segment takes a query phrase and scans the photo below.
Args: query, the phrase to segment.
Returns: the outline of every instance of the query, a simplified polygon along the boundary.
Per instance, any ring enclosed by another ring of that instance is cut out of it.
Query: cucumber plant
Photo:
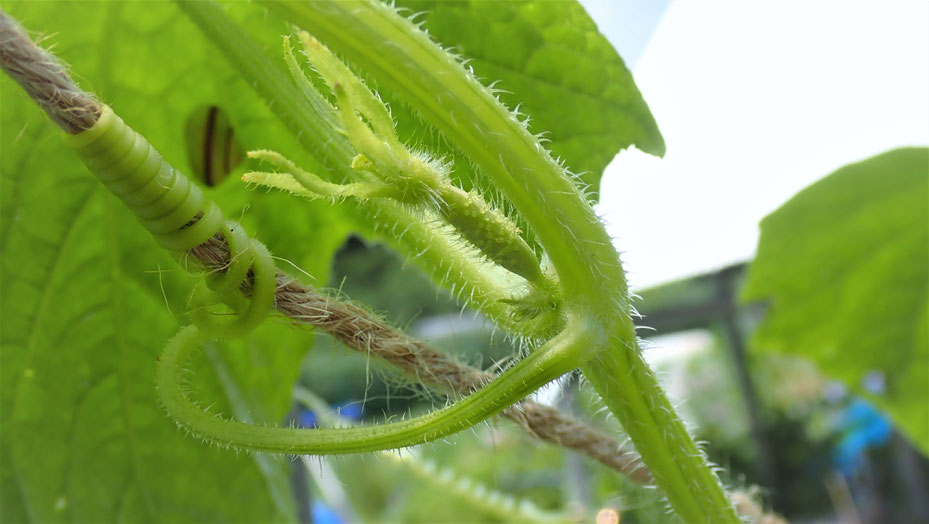
[[[215,444],[250,450],[320,454],[358,452],[397,448],[433,440],[471,426],[505,410],[537,388],[578,367],[623,426],[673,510],[686,522],[734,522],[739,520],[717,476],[675,412],[639,351],[626,282],[619,256],[593,209],[583,183],[547,150],[542,136],[531,133],[527,120],[505,106],[492,89],[482,84],[460,59],[435,43],[425,32],[390,6],[372,0],[353,2],[257,2],[302,30],[298,37],[317,77],[308,78],[285,40],[284,60],[292,75],[288,77],[215,2],[178,0],[178,5],[303,145],[317,166],[308,171],[281,154],[261,149],[249,155],[275,167],[277,172],[251,171],[244,179],[358,211],[368,226],[421,266],[436,282],[524,342],[527,354],[484,387],[431,414],[372,427],[300,430],[229,420],[205,410],[190,399],[181,375],[190,352],[213,339],[240,337],[253,331],[269,312],[282,285],[269,252],[235,223],[225,221],[216,204],[182,176],[141,137],[104,106],[90,129],[70,130],[68,141],[98,178],[134,213],[159,244],[191,268],[190,254],[216,236],[224,243],[229,262],[205,277],[213,292],[196,291],[191,323],[170,340],[157,367],[158,394],[168,414],[189,431]],[[394,118],[384,103],[335,53],[356,67],[375,85],[387,92],[450,145],[448,157],[413,150],[397,133]],[[218,321],[210,303],[223,301],[233,312],[232,320]],[[479,180],[471,190],[461,186],[468,170]],[[531,5],[532,15],[544,16],[543,5]]]

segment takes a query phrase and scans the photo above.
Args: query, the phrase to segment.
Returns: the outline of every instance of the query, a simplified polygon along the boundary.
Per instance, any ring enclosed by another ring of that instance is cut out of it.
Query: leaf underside
[[[855,391],[868,397],[889,414],[904,434],[925,454],[929,454],[929,303],[929,150],[922,148],[898,149],[842,168],[807,188],[763,220],[757,257],[751,266],[744,299],[769,301],[769,310],[754,340],[757,348],[801,355],[813,359],[827,376],[843,381]],[[862,384],[869,373],[880,372],[887,383],[883,394],[870,394]]]

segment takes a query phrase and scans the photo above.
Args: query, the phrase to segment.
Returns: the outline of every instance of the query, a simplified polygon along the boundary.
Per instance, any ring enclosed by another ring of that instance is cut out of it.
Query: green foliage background
[[[153,382],[156,354],[182,321],[187,298],[197,279],[185,275],[111,195],[107,194],[59,139],[59,131],[11,80],[0,79],[0,199],[0,240],[2,300],[0,403],[0,497],[5,521],[91,521],[290,520],[294,516],[282,461],[264,456],[247,456],[212,449],[180,433],[156,405]],[[54,52],[69,64],[77,81],[112,107],[176,166],[187,170],[184,119],[197,108],[212,103],[226,110],[244,148],[272,147],[300,163],[313,163],[262,102],[172,3],[159,2],[7,2],[3,8],[29,29],[53,36]],[[506,100],[534,116],[534,131],[553,131],[551,148],[595,186],[604,167],[618,150],[634,143],[646,151],[662,154],[664,142],[621,60],[577,3],[508,2],[491,11],[484,2],[432,3],[429,30],[446,45],[477,56],[476,71],[487,80],[503,79]],[[258,422],[277,423],[290,407],[290,389],[312,334],[277,323],[269,323],[246,339],[207,349],[196,371],[197,395],[216,403],[215,409]],[[365,228],[339,209],[297,202],[283,195],[244,191],[239,184],[229,181],[208,194],[276,254],[302,267],[316,283],[326,283],[331,256],[351,229]],[[286,23],[249,4],[235,2],[225,7],[278,60],[280,35],[291,31]],[[408,135],[451,152],[409,117],[403,124]],[[510,49],[514,54],[491,61],[488,50]]]

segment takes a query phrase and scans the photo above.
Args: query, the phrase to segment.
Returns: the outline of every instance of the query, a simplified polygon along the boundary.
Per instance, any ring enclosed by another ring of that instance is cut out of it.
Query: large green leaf
[[[661,156],[665,151],[664,141],[652,116],[623,61],[581,6],[576,1],[512,1],[490,2],[483,0],[402,0],[396,3],[414,12],[424,12],[424,28],[442,44],[468,60],[476,75],[487,83],[499,81],[500,98],[506,105],[530,116],[530,129],[535,133],[545,132],[554,156],[563,158],[572,171],[582,174],[581,178],[596,195],[604,168],[619,151],[633,145],[645,152]]]
[[[842,168],[804,190],[762,221],[757,259],[752,263],[744,296],[746,300],[770,300],[770,308],[756,336],[756,347],[810,356],[828,376],[843,380],[854,390],[874,400],[924,453],[929,453],[929,301],[929,150],[922,148],[899,149]],[[870,372],[881,372],[887,381],[885,393],[869,394],[862,382]]]
[[[0,199],[0,252],[2,256],[0,350],[0,503],[4,521],[156,521],[277,521],[294,519],[281,461],[211,448],[178,431],[156,404],[153,380],[156,358],[163,344],[176,330],[195,279],[185,275],[122,206],[99,185],[61,141],[58,130],[12,81],[0,74]],[[72,65],[71,72],[85,88],[96,92],[179,168],[188,169],[184,128],[187,116],[202,104],[217,104],[226,110],[245,148],[274,147],[297,159],[304,157],[295,141],[172,3],[105,2],[6,2],[4,8],[31,30],[54,35],[55,52]],[[195,369],[198,394],[207,395],[220,411],[276,424],[290,407],[290,391],[309,337],[278,322],[262,328],[247,340],[208,350]],[[247,192],[233,178],[218,188],[205,190],[226,212],[267,243],[273,252],[303,266],[320,282],[326,282],[330,257],[348,229],[348,220],[325,206],[308,206],[283,195]],[[234,16],[256,18],[249,5],[235,5]],[[276,36],[287,29],[275,25],[269,34]]]

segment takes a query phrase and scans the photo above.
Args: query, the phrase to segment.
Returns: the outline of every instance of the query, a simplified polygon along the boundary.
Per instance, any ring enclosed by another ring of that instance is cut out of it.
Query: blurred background
[[[929,144],[929,1],[724,2],[583,0],[583,4],[629,66],[665,137],[668,153],[662,160],[631,149],[618,155],[605,174],[599,211],[604,218],[626,265],[637,302],[647,356],[712,460],[721,466],[726,483],[791,522],[929,522],[929,463],[872,404],[826,376],[808,359],[753,351],[749,339],[765,313],[764,304],[740,304],[739,292],[758,242],[758,222],[797,192],[835,169],[897,146]],[[306,468],[295,470],[294,485],[316,522],[459,522],[462,515],[481,515],[486,521],[608,521],[621,515],[622,522],[666,521],[658,494],[622,479],[589,460],[532,441],[516,428],[503,422],[487,424],[448,440],[456,445],[426,445],[404,454],[305,460]],[[372,307],[399,326],[470,363],[485,368],[506,362],[518,349],[481,317],[462,309],[388,249],[353,236],[335,258],[330,286]],[[292,415],[295,422],[310,427],[331,414],[357,419],[424,411],[438,400],[320,334],[303,365],[301,385],[330,407],[298,401]],[[601,415],[594,395],[574,377],[566,377],[537,394],[537,399],[619,432],[614,422]],[[882,395],[886,377],[874,371],[859,385],[871,394]],[[491,492],[499,492],[500,504],[485,503]]]

